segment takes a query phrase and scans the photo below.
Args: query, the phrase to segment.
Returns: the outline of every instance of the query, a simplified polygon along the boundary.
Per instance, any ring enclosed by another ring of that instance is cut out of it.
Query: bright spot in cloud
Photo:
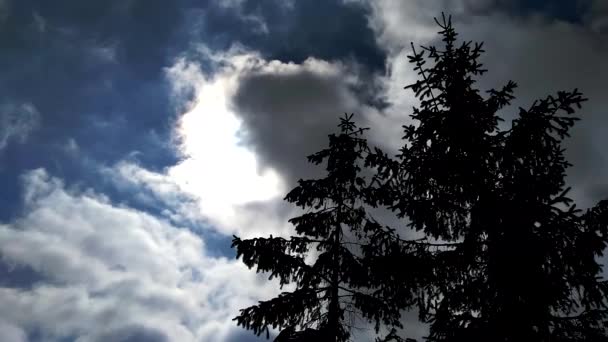
[[[182,80],[195,81],[196,99],[191,109],[181,117],[176,130],[177,136],[180,141],[180,149],[185,159],[170,169],[167,174],[185,191],[197,197],[204,215],[221,223],[234,222],[235,206],[258,201],[265,201],[281,196],[284,191],[282,181],[276,171],[266,168],[260,168],[253,152],[242,145],[238,136],[241,125],[240,120],[230,108],[228,100],[236,82],[237,74],[230,70],[208,79],[201,75],[193,75],[201,70],[195,67],[182,65],[181,73],[188,73],[180,76]]]

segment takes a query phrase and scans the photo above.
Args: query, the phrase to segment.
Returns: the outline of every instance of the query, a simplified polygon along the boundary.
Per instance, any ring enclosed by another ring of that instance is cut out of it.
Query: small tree
[[[422,319],[431,323],[429,341],[586,341],[606,339],[606,298],[608,287],[600,278],[602,266],[597,263],[608,242],[608,207],[604,201],[584,213],[574,207],[565,186],[565,170],[570,164],[564,159],[562,142],[577,119],[572,115],[585,99],[578,91],[563,92],[536,102],[527,110],[522,109],[509,130],[500,130],[498,111],[512,101],[515,83],[509,82],[500,90],[490,90],[485,99],[475,87],[475,78],[485,72],[478,60],[482,52],[482,44],[463,43],[456,46],[456,32],[445,15],[440,25],[445,48],[424,47],[409,57],[421,79],[409,86],[421,102],[411,116],[418,124],[405,126],[404,146],[398,158],[399,169],[389,178],[393,196],[391,208],[410,220],[410,226],[451,245],[437,252],[433,269],[436,276],[426,288],[421,301]],[[425,67],[427,59],[432,66]]]
[[[341,119],[339,135],[329,135],[329,147],[308,157],[309,161],[315,164],[326,164],[327,175],[324,179],[300,180],[298,185],[284,198],[307,211],[303,214],[290,220],[299,235],[286,239],[281,237],[257,238],[244,241],[234,236],[233,245],[248,267],[257,267],[257,272],[270,272],[270,278],[278,277],[281,285],[296,283],[295,291],[282,293],[277,297],[242,310],[236,318],[237,324],[251,330],[258,335],[264,332],[269,336],[269,326],[282,329],[276,341],[313,341],[345,341],[349,338],[352,325],[344,314],[353,313],[376,323],[376,333],[381,323],[399,326],[399,309],[379,296],[386,288],[374,291],[376,285],[369,265],[364,261],[359,247],[365,244],[365,235],[380,226],[366,213],[363,197],[368,185],[361,173],[365,157],[369,149],[363,135],[364,129],[357,128],[350,115]],[[307,255],[315,260],[310,264],[306,262]]]

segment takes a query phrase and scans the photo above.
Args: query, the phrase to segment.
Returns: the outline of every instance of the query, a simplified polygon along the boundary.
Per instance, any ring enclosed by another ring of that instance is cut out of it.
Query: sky
[[[497,88],[511,79],[519,83],[514,106],[501,113],[508,119],[538,98],[560,90],[580,89],[589,99],[566,146],[568,159],[575,165],[567,173],[573,196],[583,209],[608,196],[608,126],[606,84],[608,69],[608,2],[601,0],[407,0],[117,0],[95,1],[65,0],[0,0],[0,341],[125,341],[260,341],[231,321],[240,309],[278,294],[278,284],[245,267],[230,248],[232,236],[290,235],[292,227],[286,221],[298,212],[281,199],[299,178],[319,177],[323,171],[308,164],[305,157],[323,147],[343,112],[353,113],[362,126],[370,127],[368,138],[373,144],[393,152],[399,148],[401,129],[416,101],[403,87],[417,79],[406,59],[411,41],[423,45],[435,43],[437,29],[432,18],[444,12],[452,14],[456,28],[463,39],[486,42],[483,62],[490,72],[478,80],[481,89]],[[407,336],[420,337],[426,332],[411,314],[403,315]]]

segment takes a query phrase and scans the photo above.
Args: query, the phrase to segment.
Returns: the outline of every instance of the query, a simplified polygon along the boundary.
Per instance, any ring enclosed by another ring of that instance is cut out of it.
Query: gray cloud
[[[262,163],[277,169],[286,179],[291,186],[298,179],[315,170],[307,163],[306,156],[317,151],[327,145],[327,135],[335,131],[339,116],[346,112],[355,112],[360,105],[349,90],[348,81],[340,68],[330,64],[326,65],[330,70],[315,69],[314,64],[319,62],[312,61],[308,64],[293,66],[293,70],[281,70],[270,67],[263,70],[253,70],[245,73],[241,76],[238,88],[233,99],[236,114],[243,120],[244,127],[242,137],[244,143],[253,148]]]
[[[0,340],[4,342],[26,342],[28,341],[26,332],[21,328],[12,324],[6,322],[0,319]]]
[[[608,2],[601,0],[591,0],[591,7],[586,17],[587,23],[592,29],[602,32],[606,33],[608,30]]]
[[[106,341],[127,342],[170,342],[169,338],[162,332],[153,328],[136,325],[131,325],[103,334],[96,340],[100,342]]]

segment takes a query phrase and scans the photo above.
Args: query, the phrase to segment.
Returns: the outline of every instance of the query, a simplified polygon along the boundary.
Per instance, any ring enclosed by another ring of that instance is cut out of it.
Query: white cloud
[[[275,284],[248,270],[240,261],[206,256],[204,242],[201,237],[150,215],[128,208],[115,206],[104,197],[90,191],[78,192],[67,190],[60,180],[51,177],[43,170],[34,170],[24,177],[25,195],[25,214],[13,222],[0,225],[0,247],[2,261],[16,267],[27,267],[42,275],[45,281],[28,288],[0,288],[0,307],[12,309],[0,311],[3,340],[23,340],[23,331],[37,331],[50,341],[66,338],[82,341],[108,340],[118,336],[139,337],[154,341],[220,341],[237,329],[231,319],[240,309],[258,299],[270,297],[277,289]]]
[[[39,125],[40,117],[39,113],[35,106],[29,103],[25,103],[20,105],[8,104],[4,104],[0,105],[0,151],[4,149],[11,140],[21,143],[25,141],[31,132],[33,130]]]
[[[198,199],[190,195],[185,191],[172,179],[168,175],[147,170],[135,163],[124,160],[117,163],[112,167],[102,169],[101,173],[109,179],[113,181],[118,188],[129,193],[137,201],[141,204],[154,206],[156,202],[164,206],[160,214],[177,224],[182,223],[204,223],[200,211],[197,201]]]
[[[198,64],[184,60],[178,60],[174,66],[166,71],[173,86],[178,103],[192,93],[196,96],[187,112],[180,117],[175,128],[175,133],[179,151],[184,158],[178,164],[168,168],[162,178],[166,181],[176,185],[180,191],[198,200],[200,204],[200,215],[219,231],[227,235],[236,232],[248,235],[271,231],[283,231],[284,222],[272,222],[272,218],[263,218],[259,212],[255,213],[246,208],[253,203],[278,202],[284,194],[285,186],[280,176],[274,169],[261,167],[254,153],[241,143],[239,135],[243,128],[240,120],[230,106],[230,97],[236,86],[240,71],[258,64],[260,60],[258,56],[253,54],[238,54],[229,59],[215,55],[207,55],[218,68],[214,75],[205,75]],[[252,227],[252,215],[258,216],[258,224]],[[143,180],[141,172],[138,178]]]
[[[258,200],[266,200],[276,196],[282,191],[280,181],[273,170],[259,170],[255,156],[243,146],[241,146],[237,135],[240,129],[240,121],[229,107],[228,97],[232,87],[233,75],[224,77],[217,77],[209,82],[199,83],[198,96],[192,109],[181,117],[178,128],[178,134],[182,137],[181,152],[188,157],[177,166],[168,171],[171,176],[181,182],[191,191],[197,193],[205,203],[205,207],[214,206],[213,210],[222,210],[223,203],[236,205]],[[196,176],[191,173],[196,172]]]

